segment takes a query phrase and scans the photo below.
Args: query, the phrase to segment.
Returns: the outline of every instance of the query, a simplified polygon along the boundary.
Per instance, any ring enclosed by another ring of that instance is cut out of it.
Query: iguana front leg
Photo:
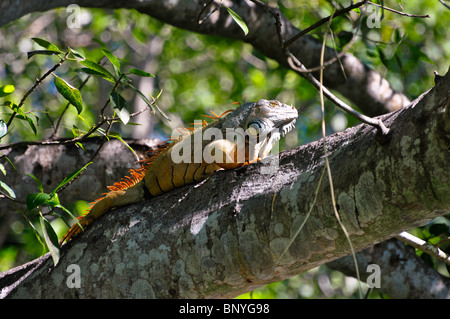
[[[278,130],[274,130],[268,134],[260,134],[260,131],[254,126],[250,126],[245,135],[239,134],[233,134],[233,141],[226,139],[220,139],[207,144],[204,149],[204,154],[207,159],[211,157],[218,166],[226,170],[236,168],[246,164],[250,164],[264,159],[270,152],[275,144],[280,138],[280,134]]]
[[[248,161],[248,157],[246,151],[245,142],[245,138],[240,135],[236,135],[234,143],[226,139],[222,139],[216,140],[210,143],[205,146],[203,154],[206,161],[212,161],[218,166],[226,170],[234,169],[243,165]]]

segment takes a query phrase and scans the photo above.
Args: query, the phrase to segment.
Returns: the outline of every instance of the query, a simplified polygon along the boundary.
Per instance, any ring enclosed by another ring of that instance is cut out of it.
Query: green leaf
[[[163,115],[163,117],[169,121],[170,121],[170,120],[166,114],[160,109],[156,103],[154,103],[155,108]],[[155,101],[157,101],[159,98],[163,90],[161,90],[158,94],[156,98],[153,98],[154,97],[150,94],[149,94],[152,98]]]
[[[400,44],[401,41],[405,38],[406,38],[406,32],[402,37],[399,29],[400,28],[396,28],[394,31],[394,40],[396,44]]]
[[[85,120],[87,119],[85,119],[79,114],[76,116],[80,119],[82,119],[80,120],[86,124],[86,126],[90,127],[90,123]]]
[[[33,232],[38,240],[44,248],[45,249],[46,247],[43,241],[42,237],[38,231],[35,226],[25,214],[23,214],[23,216],[30,226],[33,231]]]
[[[80,61],[79,63],[83,65],[87,68],[94,71],[98,74],[102,74],[99,76],[102,76],[104,79],[109,81],[115,83],[115,79],[113,75],[110,72],[100,65],[92,61],[85,59],[87,60]]]
[[[156,104],[149,101],[147,97],[134,86],[132,84],[128,83],[126,84],[133,89],[144,101],[151,109],[153,113],[155,108],[160,112],[163,117],[169,121],[171,120],[167,117],[167,116]],[[158,94],[157,98],[159,98],[159,97],[162,92],[162,91]],[[157,100],[155,99],[154,99],[155,101]]]
[[[76,72],[88,74],[90,75],[103,77],[106,76],[102,73],[96,71],[92,69],[86,68],[80,68],[73,70]]]
[[[228,8],[227,9],[227,10],[231,16],[234,20],[239,26],[243,31],[245,35],[247,35],[249,31],[247,26],[241,17],[235,12],[232,9]]]
[[[151,108],[152,112],[154,112],[154,107],[152,103],[152,102],[149,101],[145,95],[141,92],[136,87],[129,83],[127,85],[135,91],[147,105]]]
[[[17,114],[17,116],[16,117],[22,120],[26,120],[26,116],[27,117],[22,109],[17,107],[14,107],[15,105],[12,106],[15,108],[13,109]]]
[[[43,192],[43,188],[42,184],[38,178],[31,174],[27,173],[24,174],[27,175],[34,179],[34,180],[36,183],[40,191]]]
[[[128,85],[132,83],[133,82],[132,79],[131,79],[125,74],[124,73],[120,79],[120,82],[125,85]],[[129,74],[131,73],[126,73]]]
[[[0,187],[4,189],[8,194],[10,197],[15,198],[16,198],[16,196],[14,192],[8,185],[1,181],[0,182]]]
[[[14,103],[10,101],[5,101],[3,104],[3,106],[6,106],[12,110],[16,112],[18,112],[17,109],[18,109],[18,105],[17,105]]]
[[[73,56],[77,59],[80,60],[84,60],[86,59],[84,55],[78,51],[73,49],[69,47],[68,49]]]
[[[60,54],[62,53],[58,51],[46,50],[37,50],[33,51],[27,52],[27,59],[29,59],[35,55],[55,55]]]
[[[66,213],[73,219],[78,223],[82,230],[83,228],[79,222],[78,218],[77,218],[67,209],[63,206],[59,204],[58,205],[54,206],[59,208],[61,209]]]
[[[57,194],[50,194],[50,198],[41,205],[48,206],[55,208],[53,207],[58,207],[60,204],[59,198]]]
[[[74,137],[79,137],[77,136],[81,135],[80,129],[75,125],[73,125],[72,130],[71,130]]]
[[[6,156],[2,155],[4,156],[3,159],[5,159],[11,166],[16,174],[18,173],[17,169],[10,159]]]
[[[78,89],[72,86],[65,81],[61,78],[55,75],[54,76],[54,82],[57,89],[60,94],[68,101],[73,105],[76,107],[78,114],[82,113],[83,108],[83,104],[80,92]]]
[[[116,113],[124,125],[127,125],[130,119],[130,115],[127,109],[123,108],[122,110],[117,110]]]
[[[0,119],[0,139],[7,134],[8,129],[7,125],[4,121]]]
[[[105,48],[107,47],[106,45],[101,39],[97,38],[96,38],[91,39],[95,42],[97,42],[100,46]]]
[[[154,77],[154,75],[144,71],[137,69],[133,68],[129,70],[129,73],[137,75],[143,77]]]
[[[0,87],[0,97],[4,97],[14,92],[15,90],[15,89],[14,85],[5,85]]]
[[[139,160],[139,156],[137,154],[133,149],[122,137],[119,133],[110,131],[108,135],[108,137],[112,137],[117,139],[121,142],[128,148],[130,149],[130,150],[134,155],[137,160]]]
[[[59,48],[55,45],[43,39],[39,38],[32,38],[32,40],[42,47],[50,51],[61,53],[62,53]]]
[[[28,123],[32,129],[35,135],[37,134],[37,131],[36,126],[35,126],[33,121],[30,117],[26,116],[25,115],[25,119]]]
[[[90,75],[103,77],[105,76],[104,74],[91,69],[85,68],[78,68],[80,69],[75,69],[75,72],[81,73],[85,73]]]
[[[128,122],[130,118],[129,112],[126,108],[126,101],[117,91],[113,91],[110,96],[110,100],[111,106],[115,109],[118,116],[125,126]]]
[[[113,91],[110,95],[110,100],[111,106],[115,109],[122,110],[125,106],[126,108],[126,101],[117,91]]]
[[[53,228],[47,219],[45,219],[41,214],[41,221],[42,231],[44,235],[45,242],[48,248],[53,260],[55,267],[58,263],[60,258],[60,247],[58,242],[58,238]]]
[[[105,49],[102,49],[103,54],[105,55],[112,64],[113,65],[119,70],[120,70],[120,64],[117,58],[109,51]]]
[[[55,195],[58,190],[66,184],[73,180],[75,178],[91,164],[93,163],[91,162],[90,162],[81,168],[73,172],[62,181],[50,194],[51,196]]]
[[[75,144],[86,152],[87,152],[82,143],[78,142],[75,143]]]
[[[27,121],[29,125],[32,129],[35,135],[37,134],[37,130],[35,125],[32,119],[24,113],[24,111],[15,104],[6,105],[10,108],[15,112],[17,113],[16,118],[25,121]],[[39,117],[33,114],[35,116],[37,124],[39,121]]]
[[[28,195],[26,199],[26,205],[29,212],[30,210],[30,212],[34,209],[45,203],[50,197],[50,195],[45,193],[33,193]]]

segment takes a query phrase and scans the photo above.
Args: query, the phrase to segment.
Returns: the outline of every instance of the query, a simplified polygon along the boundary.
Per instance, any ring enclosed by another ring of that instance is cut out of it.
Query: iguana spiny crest
[[[148,161],[139,169],[130,171],[130,175],[108,187],[110,192],[103,197],[95,201],[87,214],[79,218],[79,223],[74,224],[63,238],[61,244],[65,241],[69,241],[81,232],[83,227],[87,226],[112,208],[122,206],[141,201],[145,198],[161,195],[181,186],[202,181],[219,169],[231,169],[263,159],[268,155],[276,141],[292,129],[298,116],[298,112],[293,106],[287,105],[275,100],[266,100],[262,99],[257,102],[245,103],[225,116],[215,117],[216,121],[196,129],[188,134],[179,134],[171,139],[170,143]]]

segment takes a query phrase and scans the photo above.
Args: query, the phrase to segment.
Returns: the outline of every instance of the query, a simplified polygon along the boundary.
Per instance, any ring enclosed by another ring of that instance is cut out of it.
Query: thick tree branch
[[[178,297],[231,297],[270,282],[278,281],[348,254],[349,246],[332,212],[328,185],[325,178],[321,185],[317,202],[304,227],[283,258],[279,258],[308,212],[323,168],[322,146],[320,141],[280,154],[278,168],[269,174],[262,174],[263,163],[248,166],[235,170],[218,172],[202,183],[182,188],[151,200],[115,210],[94,223],[82,236],[64,247],[60,263],[54,268],[48,259],[12,290],[6,289],[9,297],[149,297],[169,298]],[[360,250],[391,237],[401,231],[424,223],[437,216],[450,213],[450,163],[447,158],[450,144],[450,72],[430,90],[404,109],[381,117],[391,129],[389,137],[380,138],[372,127],[361,125],[328,137],[327,143],[339,213],[350,234],[355,249]],[[81,272],[81,289],[66,287],[67,266],[71,264],[79,265]],[[0,283],[7,281],[12,271],[0,277]]]
[[[432,268],[426,265],[424,261],[417,257],[413,248],[405,245],[402,242],[392,239],[366,249],[357,254],[358,264],[361,270],[362,280],[366,281],[371,272],[366,272],[367,267],[373,264],[380,265],[381,274],[379,291],[395,298],[422,299],[438,298],[443,299],[450,299],[450,279],[439,274]],[[326,264],[333,269],[338,270],[349,276],[355,277],[354,264],[351,256],[347,256]]]
[[[256,5],[249,0],[241,1],[220,1],[221,5],[229,6],[243,18],[249,27],[249,33],[246,37],[224,8],[217,10],[200,24],[198,18],[206,1],[180,1],[175,4],[170,1],[159,0],[129,1],[112,1],[100,0],[96,1],[78,0],[32,1],[11,0],[0,2],[0,24],[4,24],[31,12],[38,11],[43,11],[72,4],[88,7],[109,8],[123,8],[136,9],[161,21],[181,28],[209,35],[226,37],[250,43],[258,50],[268,57],[274,59],[284,66],[290,68],[287,57],[280,46],[273,16],[263,8]],[[327,67],[324,74],[324,85],[339,92],[357,105],[367,116],[374,116],[396,110],[408,104],[409,100],[402,94],[394,91],[386,80],[377,73],[367,67],[351,54],[346,54],[340,58],[341,65],[337,62]],[[309,35],[304,35],[298,40],[289,45],[289,50],[308,68],[318,66],[321,47],[321,43]],[[280,11],[281,28],[286,40],[300,32]],[[325,61],[336,56],[336,51],[331,48],[326,48]]]

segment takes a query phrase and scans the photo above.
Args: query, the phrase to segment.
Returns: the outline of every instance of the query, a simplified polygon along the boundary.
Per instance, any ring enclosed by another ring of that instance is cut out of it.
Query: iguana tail
[[[102,215],[107,212],[112,208],[122,206],[141,201],[144,199],[145,187],[143,179],[145,175],[145,169],[130,170],[131,177],[127,175],[121,182],[117,182],[113,185],[108,187],[111,192],[104,194],[105,196],[96,200],[92,205],[86,214],[78,218],[78,222],[73,225],[65,235],[60,242],[60,246],[64,241],[68,242],[84,230],[84,228],[92,223]]]

